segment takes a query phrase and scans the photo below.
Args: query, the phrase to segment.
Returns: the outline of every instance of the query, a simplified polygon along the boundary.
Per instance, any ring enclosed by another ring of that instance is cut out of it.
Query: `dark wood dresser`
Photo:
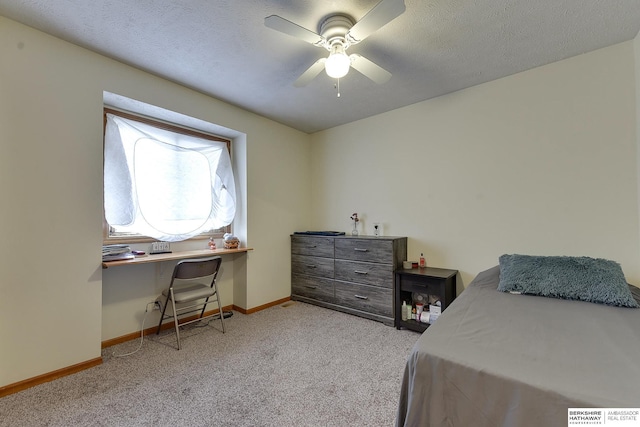
[[[407,237],[341,236],[326,236],[295,234],[291,236],[291,264],[292,299],[309,303],[379,321],[391,326],[394,324],[394,296],[395,270],[401,267],[407,255]]]

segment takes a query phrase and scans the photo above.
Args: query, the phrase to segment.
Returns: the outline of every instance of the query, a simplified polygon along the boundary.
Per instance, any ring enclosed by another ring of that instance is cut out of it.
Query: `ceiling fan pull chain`
[[[336,88],[337,93],[337,97],[340,98],[340,80],[338,77],[336,85],[335,83],[334,86],[335,90]]]

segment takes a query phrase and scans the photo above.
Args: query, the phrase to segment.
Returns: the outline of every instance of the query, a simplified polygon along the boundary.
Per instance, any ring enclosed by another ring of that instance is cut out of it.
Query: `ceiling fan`
[[[332,14],[325,18],[319,25],[319,34],[300,26],[277,15],[272,15],[265,18],[266,26],[319,47],[323,47],[329,51],[329,56],[318,60],[310,67],[295,81],[294,86],[299,87],[305,86],[312,80],[324,69],[330,77],[339,79],[345,76],[352,67],[376,83],[383,83],[389,80],[391,75],[388,71],[362,56],[358,54],[347,55],[346,51],[350,46],[358,43],[400,15],[405,11],[404,0],[382,0],[359,21],[355,22],[350,16],[339,13]]]

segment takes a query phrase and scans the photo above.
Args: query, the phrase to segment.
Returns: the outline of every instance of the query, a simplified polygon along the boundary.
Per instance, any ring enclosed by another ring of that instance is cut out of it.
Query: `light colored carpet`
[[[405,361],[419,334],[386,326],[377,322],[298,302],[291,302],[249,315],[235,314],[226,321],[227,332],[223,336],[218,319],[203,327],[187,326],[181,334],[183,350],[175,350],[175,335],[169,331],[146,338],[140,351],[128,357],[118,358],[111,355],[129,353],[137,348],[139,340],[104,349],[102,365],[0,399],[0,426],[314,426],[393,426]]]

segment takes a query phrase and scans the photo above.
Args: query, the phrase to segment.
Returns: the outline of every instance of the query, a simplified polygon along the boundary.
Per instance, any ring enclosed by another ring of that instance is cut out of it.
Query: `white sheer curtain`
[[[105,218],[109,225],[164,241],[178,241],[187,239],[209,230],[229,225],[233,220],[236,208],[234,179],[229,154],[225,143],[203,139],[157,128],[147,124],[107,114],[104,154],[104,194]]]

